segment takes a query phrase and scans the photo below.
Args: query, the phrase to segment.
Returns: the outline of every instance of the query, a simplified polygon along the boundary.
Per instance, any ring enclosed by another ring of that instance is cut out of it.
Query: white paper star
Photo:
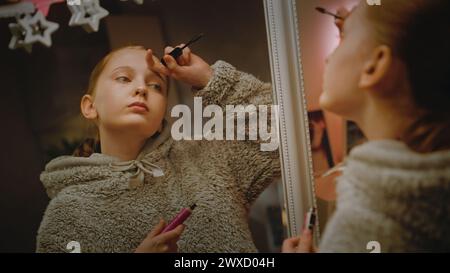
[[[69,26],[82,26],[88,32],[97,32],[99,28],[99,23],[102,18],[106,17],[110,13],[106,9],[102,8],[99,3],[99,0],[82,0],[80,5],[67,5],[72,14],[71,18],[69,22]]]
[[[27,16],[21,19],[18,19],[18,24],[26,31],[24,41],[24,45],[30,45],[39,42],[48,47],[52,46],[51,34],[59,28],[59,24],[52,22],[46,20],[42,13],[38,11],[35,15],[31,16]]]
[[[26,35],[26,30],[18,24],[14,23],[10,23],[8,26],[12,35],[9,45],[9,48],[12,49],[23,48],[29,53],[31,53],[32,49],[32,45],[30,44],[26,44],[24,43],[24,39]]]
[[[140,5],[142,5],[144,0],[134,0],[134,2]],[[122,2],[127,1],[129,0],[121,0]]]

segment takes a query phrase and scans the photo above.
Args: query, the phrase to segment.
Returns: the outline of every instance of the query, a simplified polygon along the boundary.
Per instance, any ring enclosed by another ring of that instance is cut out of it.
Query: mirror
[[[365,140],[355,123],[347,122],[333,114],[322,110],[319,105],[319,98],[322,91],[322,78],[326,58],[339,43],[339,34],[332,17],[324,15],[316,11],[316,7],[323,7],[334,12],[341,6],[351,8],[358,2],[353,0],[320,0],[300,0],[278,1],[265,0],[265,5],[271,55],[272,79],[276,99],[280,108],[280,138],[285,192],[290,236],[300,234],[305,215],[311,207],[317,208],[317,223],[314,232],[317,245],[335,206],[336,195],[335,188],[335,180],[338,175],[339,166],[351,148]]]
[[[332,113],[322,110],[319,105],[319,98],[322,91],[323,77],[326,59],[339,44],[339,32],[334,23],[334,18],[320,13],[315,10],[316,7],[322,7],[332,11],[337,11],[340,7],[353,8],[359,2],[354,0],[315,1],[309,0],[303,1],[297,0],[296,3],[299,20],[300,44],[302,55],[301,61],[304,69],[304,79],[306,103],[310,127],[312,157],[315,186],[320,232],[323,233],[329,218],[335,209],[336,191],[336,178],[340,175],[339,166],[344,160],[348,152],[355,146],[364,141],[363,135],[354,123],[346,121],[342,118]]]
[[[13,143],[5,147],[4,154],[9,155],[1,161],[10,172],[2,176],[2,181],[14,181],[1,191],[2,200],[9,200],[2,210],[5,220],[2,225],[9,237],[2,241],[0,251],[10,251],[35,252],[36,236],[44,211],[49,201],[39,177],[46,163],[57,156],[70,154],[89,133],[88,126],[80,114],[80,100],[86,90],[90,73],[97,62],[111,50],[130,44],[140,44],[153,49],[157,56],[162,56],[164,46],[182,44],[200,32],[206,34],[202,39],[191,46],[193,51],[211,64],[218,60],[223,60],[235,66],[238,70],[250,73],[263,82],[271,82],[270,56],[267,43],[264,3],[260,0],[238,1],[209,0],[187,1],[170,0],[146,1],[140,5],[134,1],[101,1],[101,6],[110,13],[100,20],[98,31],[87,32],[82,26],[68,26],[72,14],[65,3],[55,3],[50,6],[46,19],[60,26],[51,36],[52,44],[48,48],[38,43],[33,45],[31,54],[20,48],[13,50],[8,48],[11,36],[7,25],[15,22],[15,18],[1,19],[0,51],[1,59],[0,70],[6,81],[2,88],[5,92],[2,107],[9,132],[2,135],[2,143]],[[287,235],[287,223],[299,225],[299,219],[292,219],[292,211],[288,208],[289,220],[282,214],[285,197],[281,180],[275,178],[273,183],[265,190],[249,209],[248,220],[255,250],[262,252],[279,252],[282,241]],[[168,114],[174,105],[184,104],[194,109],[193,97],[190,86],[174,81],[170,86]],[[167,213],[166,218],[173,217],[182,207]],[[177,119],[167,114],[169,126]],[[0,1],[1,6],[12,3],[9,1]],[[301,205],[291,201],[287,207]],[[17,215],[30,215],[26,220]],[[20,166],[27,166],[26,174]],[[82,241],[80,246],[82,253],[84,248]],[[299,180],[294,176],[290,181]],[[26,158],[18,155],[27,154]]]
[[[265,0],[266,20],[269,41],[270,57],[272,72],[272,82],[277,104],[279,109],[280,155],[281,155],[282,171],[289,237],[300,234],[304,221],[303,217],[311,207],[315,207],[314,182],[313,178],[308,121],[303,78],[303,70],[301,60],[296,11],[295,1],[290,1]]]

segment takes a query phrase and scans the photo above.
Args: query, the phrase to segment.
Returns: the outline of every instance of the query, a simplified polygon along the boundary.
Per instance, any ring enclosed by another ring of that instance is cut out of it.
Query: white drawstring
[[[338,164],[320,176],[322,178],[326,177],[339,171],[343,172],[345,170],[346,166],[346,162],[345,161]]]
[[[130,177],[129,184],[129,188],[134,189],[143,185],[145,176],[144,173],[146,173],[155,177],[160,177],[164,175],[162,169],[156,165],[144,159],[139,160],[134,160],[122,162],[115,162],[110,164],[112,171],[117,172],[122,172],[131,171],[136,169],[136,172]]]

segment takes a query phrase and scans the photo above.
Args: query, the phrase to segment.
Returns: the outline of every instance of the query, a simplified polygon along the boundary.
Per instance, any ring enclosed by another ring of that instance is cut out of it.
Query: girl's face
[[[160,127],[165,114],[167,103],[167,84],[164,77],[149,70],[145,58],[147,54],[145,50],[137,49],[123,49],[113,54],[98,79],[95,89],[95,96],[93,102],[94,107],[97,112],[97,118],[98,126],[104,129],[113,130],[133,130],[144,137],[149,137],[155,133]]]
[[[320,98],[320,104],[323,109],[333,112],[345,118],[352,120],[357,117],[359,112],[364,106],[364,92],[359,88],[359,84],[364,68],[365,61],[373,48],[373,40],[370,35],[369,23],[364,18],[364,5],[358,5],[345,20],[345,23],[340,31],[341,35],[340,44],[331,55],[327,58],[324,76],[324,83],[323,92]]]

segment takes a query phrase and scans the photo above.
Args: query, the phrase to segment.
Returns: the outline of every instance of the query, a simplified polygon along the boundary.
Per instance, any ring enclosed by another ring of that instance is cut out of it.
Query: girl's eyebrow
[[[134,69],[132,67],[128,66],[121,66],[116,68],[111,72],[113,73],[117,71],[117,70],[121,70],[121,69],[125,70],[129,70],[134,71]],[[166,83],[166,81],[163,76],[159,73],[151,71],[154,74],[158,77],[165,83]]]
[[[112,70],[112,73],[116,72],[118,70],[123,70],[121,69],[126,70],[133,70],[131,67],[127,66],[122,66],[118,67]]]

